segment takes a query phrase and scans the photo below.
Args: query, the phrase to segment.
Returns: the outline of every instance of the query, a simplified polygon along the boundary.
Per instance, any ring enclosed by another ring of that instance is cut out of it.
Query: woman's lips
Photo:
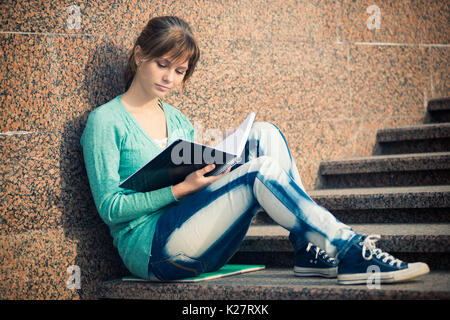
[[[157,84],[156,85],[161,91],[165,91],[169,90],[169,88],[165,86]]]

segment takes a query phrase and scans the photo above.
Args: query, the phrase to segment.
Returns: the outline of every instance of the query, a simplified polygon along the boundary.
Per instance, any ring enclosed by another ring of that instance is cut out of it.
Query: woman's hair
[[[183,57],[188,57],[188,68],[183,79],[182,86],[184,90],[185,83],[191,76],[200,57],[200,51],[190,26],[183,20],[174,16],[163,16],[150,19],[133,46],[128,61],[124,74],[125,90],[128,90],[136,73],[137,68],[135,56],[135,48],[139,45],[141,49],[142,59],[148,61],[165,55],[170,53],[170,58],[174,60]]]

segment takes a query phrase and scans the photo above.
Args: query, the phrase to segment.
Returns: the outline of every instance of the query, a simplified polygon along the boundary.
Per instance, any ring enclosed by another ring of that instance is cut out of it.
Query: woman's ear
[[[142,62],[142,50],[140,46],[138,45],[136,45],[134,49],[134,57],[135,63],[138,67]]]

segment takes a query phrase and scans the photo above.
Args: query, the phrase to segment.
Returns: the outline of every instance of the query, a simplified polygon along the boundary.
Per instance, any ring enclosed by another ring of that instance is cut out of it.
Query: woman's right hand
[[[175,185],[171,188],[176,199],[179,199],[183,197],[196,192],[200,190],[219,179],[223,176],[230,172],[231,168],[229,168],[223,173],[219,175],[215,176],[204,176],[209,172],[215,169],[215,164],[211,164],[204,167],[189,174],[182,182]]]

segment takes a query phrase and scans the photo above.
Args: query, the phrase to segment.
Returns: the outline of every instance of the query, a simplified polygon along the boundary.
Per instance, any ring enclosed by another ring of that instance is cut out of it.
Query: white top
[[[157,144],[162,148],[160,149],[165,149],[165,148],[167,145],[168,137],[167,137],[163,139],[153,139],[156,143]],[[164,109],[160,100],[158,100],[158,104],[164,112]]]
[[[165,146],[166,148],[168,138],[167,137],[163,139],[153,139],[155,142],[156,143],[163,149],[165,149]]]

